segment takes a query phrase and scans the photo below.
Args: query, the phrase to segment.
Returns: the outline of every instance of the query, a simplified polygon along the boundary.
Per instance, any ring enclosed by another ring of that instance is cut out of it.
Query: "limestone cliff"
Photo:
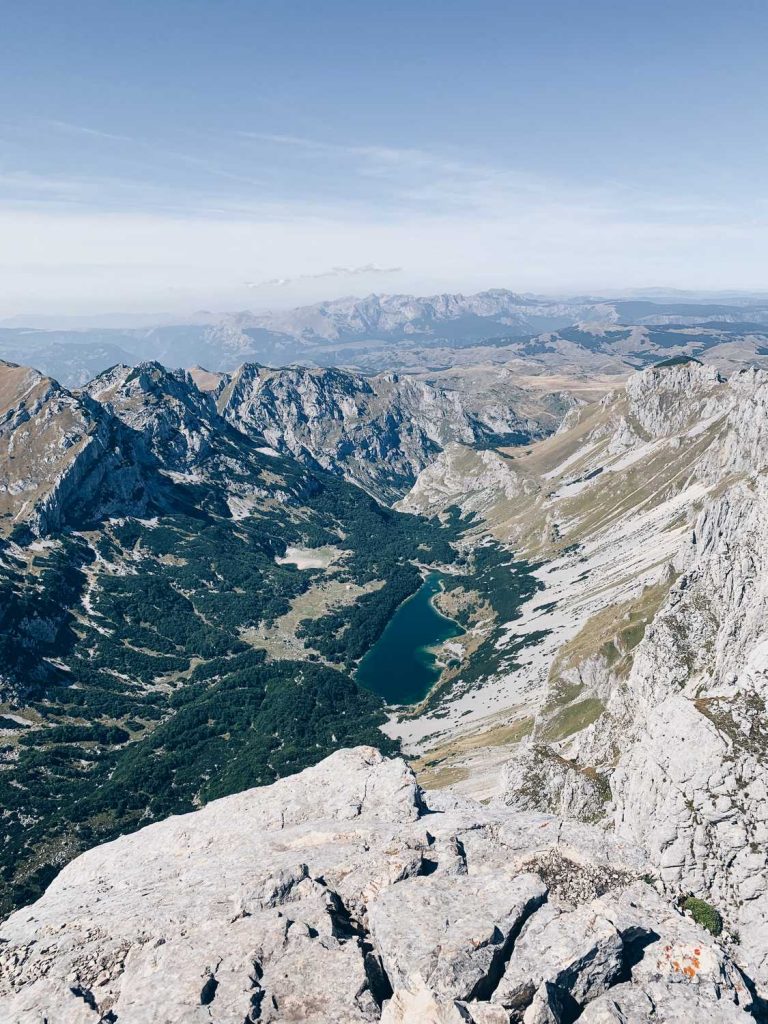
[[[656,367],[630,378],[626,390],[572,416],[556,436],[519,453],[493,453],[494,476],[467,449],[450,448],[424,472],[403,506],[437,511],[455,501],[484,517],[482,528],[543,560],[538,573],[543,587],[518,618],[499,631],[499,646],[517,644],[537,630],[537,642],[516,656],[521,666],[507,675],[484,680],[470,693],[455,687],[431,719],[393,726],[416,748],[435,727],[443,730],[441,751],[483,747],[483,730],[534,712],[528,738],[515,751],[476,757],[461,789],[479,790],[477,779],[498,765],[501,784],[490,791],[508,806],[600,821],[646,849],[652,872],[670,895],[691,893],[714,904],[741,945],[741,958],[761,986],[768,984],[768,859],[768,736],[766,732],[768,489],[768,374],[748,369],[725,379],[712,369],[689,360]],[[469,761],[454,753],[443,762],[454,770]]]
[[[223,417],[239,430],[261,438],[277,450],[347,478],[388,501],[401,496],[447,444],[457,442],[472,445],[492,435],[542,436],[547,430],[541,423],[518,414],[512,401],[505,405],[496,402],[479,410],[459,392],[438,388],[410,376],[388,373],[368,377],[342,370],[295,367],[275,370],[247,363],[230,377],[222,379],[216,401]]]

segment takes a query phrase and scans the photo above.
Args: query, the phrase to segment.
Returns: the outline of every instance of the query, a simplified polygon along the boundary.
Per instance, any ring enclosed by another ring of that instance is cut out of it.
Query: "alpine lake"
[[[388,704],[397,705],[414,704],[422,700],[438,680],[443,666],[438,662],[435,648],[448,640],[463,635],[464,631],[455,621],[441,614],[433,604],[433,597],[442,590],[442,575],[437,572],[429,572],[419,590],[399,606],[376,642],[360,661],[356,674],[356,682],[381,696]]]

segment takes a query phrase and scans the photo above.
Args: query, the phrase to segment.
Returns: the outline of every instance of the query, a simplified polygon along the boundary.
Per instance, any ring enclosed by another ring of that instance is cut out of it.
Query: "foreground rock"
[[[297,776],[212,803],[200,811],[157,824],[81,855],[64,869],[37,903],[16,913],[0,929],[0,998],[3,1022],[169,1024],[193,1022],[344,1022],[524,1024],[656,1020],[737,1022],[751,1019],[748,983],[722,947],[637,878],[645,866],[637,850],[592,827],[540,815],[493,809],[443,796],[426,801],[406,764],[365,747],[342,751]]]

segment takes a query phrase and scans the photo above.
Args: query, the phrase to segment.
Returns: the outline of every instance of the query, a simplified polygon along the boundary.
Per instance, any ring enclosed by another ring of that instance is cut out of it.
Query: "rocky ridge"
[[[197,386],[192,376],[184,370],[170,370],[153,361],[135,367],[117,366],[91,380],[82,392],[100,404],[134,434],[156,462],[159,472],[178,484],[196,485],[205,484],[208,489],[224,492],[224,500],[233,508],[272,498],[281,501],[299,498],[313,487],[312,483],[291,458],[284,459],[273,449],[264,447],[266,443],[261,435],[248,436],[221,415],[211,394]],[[272,487],[265,485],[271,474]],[[281,486],[275,487],[279,477]]]
[[[24,523],[40,536],[61,528],[66,521],[81,524],[96,515],[146,515],[172,500],[161,478],[181,486],[205,485],[227,491],[222,500],[241,505],[272,496],[276,489],[263,486],[264,469],[283,474],[286,496],[307,484],[295,462],[343,476],[388,503],[400,496],[445,445],[457,439],[470,445],[500,431],[511,436],[534,436],[549,429],[533,418],[519,418],[511,408],[492,408],[486,418],[465,411],[458,395],[413,379],[389,375],[367,378],[342,371],[294,369],[272,371],[248,363],[232,376],[217,377],[215,389],[198,387],[192,375],[151,362],[134,367],[117,366],[98,375],[77,393],[34,371],[2,363],[0,441],[4,446],[8,473],[4,475],[0,508],[7,530]]]
[[[536,419],[518,415],[509,403],[468,411],[463,394],[438,388],[415,378],[391,373],[367,377],[340,370],[317,370],[299,367],[274,370],[249,363],[222,380],[214,395],[221,415],[239,430],[263,439],[275,449],[343,476],[390,502],[403,494],[438,453],[449,443],[475,444],[495,435],[524,438],[543,435],[547,430],[544,409]]]
[[[40,536],[58,529],[65,523],[68,508],[75,517],[86,518],[92,513],[91,502],[95,493],[100,491],[105,515],[117,507],[139,514],[147,509],[147,498],[141,486],[141,455],[129,434],[96,403],[85,396],[75,396],[52,380],[34,370],[0,362],[0,448],[4,470],[0,488],[0,512],[6,531],[24,523]]]
[[[422,792],[402,760],[387,760],[370,747],[339,752],[297,776],[214,802],[200,811],[167,820],[85,853],[65,868],[37,903],[16,913],[0,927],[0,996],[7,1024],[47,1020],[60,1024],[188,1022],[386,1022],[390,1024],[568,1024],[572,1021],[735,1024],[753,1019],[751,986],[728,949],[641,881],[645,858],[636,848],[593,827]]]
[[[150,363],[135,368],[117,367],[98,376],[83,390],[74,394],[36,371],[0,363],[4,405],[0,413],[0,442],[5,448],[2,506],[5,533],[22,526],[41,538],[68,526],[77,528],[113,516],[150,516],[160,510],[189,507],[191,498],[184,488],[205,483],[208,503],[297,498],[313,484],[292,459],[264,455],[256,443],[232,428],[218,413],[209,395],[198,390],[188,374]],[[264,487],[267,466],[272,474],[270,486]]]

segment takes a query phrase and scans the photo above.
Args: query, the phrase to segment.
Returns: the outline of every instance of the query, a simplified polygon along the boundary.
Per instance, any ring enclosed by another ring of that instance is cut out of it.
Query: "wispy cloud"
[[[170,297],[177,307],[236,308],[250,303],[325,299],[396,273],[402,290],[509,286],[521,291],[640,287],[660,281],[679,287],[755,287],[768,258],[768,208],[755,202],[722,204],[717,197],[655,192],[622,182],[593,180],[588,185],[562,174],[535,175],[516,167],[444,152],[254,132],[151,142],[58,121],[73,144],[69,162],[24,162],[22,144],[2,155],[0,166],[0,276],[5,296],[3,316],[42,305],[79,312],[94,308],[164,308]],[[76,174],[81,144],[98,155],[89,174]]]
[[[566,222],[680,222],[684,224],[738,220],[743,212],[709,198],[660,194],[614,181],[575,182],[555,173],[544,175],[453,154],[409,147],[365,145],[286,134],[241,131],[236,134],[245,150],[225,138],[197,138],[198,152],[62,121],[39,122],[71,136],[105,143],[108,155],[92,164],[91,174],[56,173],[55,165],[45,174],[0,163],[0,201],[78,204],[88,209],[144,209],[200,217],[343,217],[387,220],[416,215],[506,220],[514,230],[536,222],[543,211]],[[108,151],[117,142],[131,151],[116,158]]]
[[[299,275],[294,277],[274,278],[259,282],[246,282],[246,288],[257,290],[266,288],[283,287],[306,281],[318,281],[330,279],[351,278],[363,276],[390,275],[402,273],[403,267],[381,267],[371,263],[354,267],[334,267],[328,270],[316,273]]]
[[[386,159],[393,163],[408,162],[434,161],[434,157],[418,149],[350,144],[292,135],[241,131],[237,134],[242,138],[306,151],[312,153],[325,153],[344,156],[354,156],[377,159]]]
[[[70,147],[65,156],[80,158],[90,171],[78,175],[55,173],[58,150],[49,160],[53,170],[46,174],[35,174],[22,169],[0,170],[0,190],[5,185],[13,189],[14,196],[0,194],[0,198],[25,198],[19,195],[25,178],[32,192],[36,191],[35,181],[48,180],[52,185],[45,190],[52,199],[59,192],[63,201],[73,202],[77,196],[85,204],[109,206],[125,203],[134,192],[136,200],[143,196],[147,208],[156,208],[163,194],[167,197],[169,209],[176,208],[187,199],[200,202],[205,191],[205,179],[227,182],[253,190],[264,186],[264,181],[247,168],[226,166],[225,154],[208,140],[203,153],[189,152],[152,139],[106,131],[62,120],[35,119],[25,123],[4,123],[3,128],[16,135],[17,163],[22,162],[27,151],[32,155],[39,151],[41,138],[51,133],[58,133],[70,140]],[[190,171],[197,172],[198,181],[190,182]]]
[[[292,135],[242,131],[239,137],[259,147],[260,158],[268,163],[271,158],[284,167],[302,163],[316,184],[325,181],[336,182],[336,192],[346,197],[346,202],[370,199],[380,210],[425,211],[440,215],[454,215],[457,211],[478,216],[524,216],[529,205],[576,206],[600,216],[627,204],[627,193],[608,181],[589,185],[575,183],[554,173],[538,174],[486,160],[469,158],[461,154],[408,147],[357,144]],[[320,165],[317,158],[322,156],[327,159]]]
[[[47,119],[41,119],[38,123],[43,127],[72,136],[83,136],[91,138],[124,143],[132,143],[136,141],[133,137],[100,130],[89,127],[71,123],[66,121]]]

